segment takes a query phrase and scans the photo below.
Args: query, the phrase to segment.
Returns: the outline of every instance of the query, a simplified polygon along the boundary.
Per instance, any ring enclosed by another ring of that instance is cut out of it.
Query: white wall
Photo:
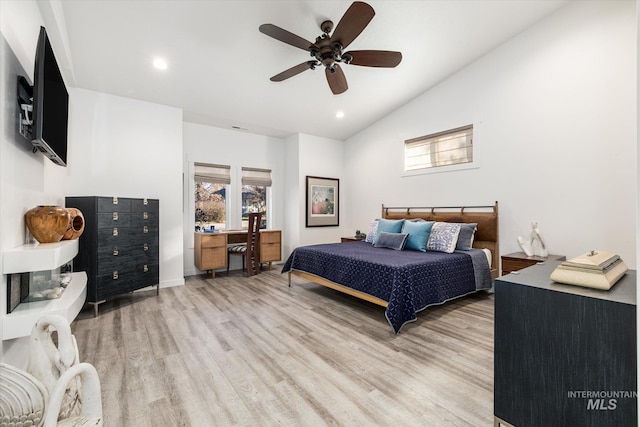
[[[182,110],[174,108],[81,89],[71,89],[67,196],[110,196],[159,199],[160,282],[161,287],[184,284],[182,230],[183,213],[182,208]]]
[[[632,269],[636,263],[637,140],[636,111],[637,50],[635,2],[573,2],[464,69],[379,122],[346,141],[345,159],[356,159],[345,172],[348,191],[346,223],[350,229],[366,229],[369,221],[379,216],[381,204],[403,206],[471,205],[500,203],[500,241],[502,254],[520,250],[515,239],[519,235],[528,236],[531,221],[538,221],[545,236],[550,253],[573,257],[592,249],[608,250],[620,254]],[[471,123],[476,125],[476,141],[482,151],[481,168],[471,170],[406,177],[401,177],[403,140]]]
[[[286,165],[285,202],[286,234],[283,238],[283,244],[284,260],[286,260],[293,250],[298,246],[322,243],[339,242],[341,236],[351,235],[344,225],[345,211],[344,202],[345,198],[344,171],[344,143],[340,141],[303,134],[296,134],[286,139]],[[339,179],[339,227],[306,227],[306,176],[315,176]]]
[[[344,142],[336,140],[308,135],[300,134],[298,140],[298,166],[299,170],[298,183],[298,206],[300,234],[300,238],[296,245],[306,245],[323,243],[340,242],[340,237],[353,235],[355,230],[349,231],[345,224],[344,218],[346,217],[347,208],[344,203],[346,199],[345,180],[345,170]],[[312,176],[339,179],[339,227],[306,227],[306,176]]]
[[[48,204],[64,206],[65,184],[67,170],[54,164],[39,153],[32,153],[32,146],[29,140],[22,138],[17,132],[17,116],[15,112],[16,86],[16,74],[23,74],[32,82],[36,46],[40,26],[45,24],[35,1],[0,2],[0,30],[4,39],[0,57],[0,121],[1,125],[0,140],[0,265],[2,265],[2,252],[24,244],[26,240],[25,212],[35,206]],[[24,353],[28,343],[28,339],[16,339],[1,342],[0,360],[22,368],[26,365]],[[6,277],[3,273],[0,285],[0,323],[6,312]]]
[[[184,269],[186,275],[201,274],[194,266],[194,192],[193,163],[198,162],[227,165],[231,166],[232,182],[232,192],[227,195],[229,207],[227,214],[228,229],[241,229],[241,214],[240,203],[234,203],[241,199],[241,167],[254,167],[272,170],[272,186],[268,200],[271,210],[267,225],[268,228],[282,230],[283,238],[287,234],[284,224],[285,145],[282,139],[233,130],[225,129],[185,122],[183,126],[184,146],[184,220],[183,224],[184,252]],[[241,269],[241,259],[233,256],[231,269]]]
[[[284,209],[283,213],[286,226],[286,233],[283,233],[282,239],[283,251],[285,258],[293,251],[300,241],[300,236],[304,226],[304,220],[300,215],[301,205],[303,210],[304,202],[300,202],[300,193],[302,185],[300,181],[300,152],[299,133],[288,137],[285,141],[285,177],[284,200]]]

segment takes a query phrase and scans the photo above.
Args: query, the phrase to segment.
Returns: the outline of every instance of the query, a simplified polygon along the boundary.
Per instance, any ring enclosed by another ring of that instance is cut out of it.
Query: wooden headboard
[[[490,249],[492,256],[492,266],[491,270],[492,280],[499,276],[499,260],[500,262],[499,245],[498,201],[494,205],[488,206],[427,207],[388,207],[382,204],[382,218],[389,219],[422,219],[429,221],[472,223],[478,224],[474,240],[473,247]]]

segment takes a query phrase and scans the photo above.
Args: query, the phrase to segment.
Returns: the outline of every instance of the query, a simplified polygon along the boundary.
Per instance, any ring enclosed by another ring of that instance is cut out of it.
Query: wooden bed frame
[[[491,274],[492,280],[499,276],[499,236],[498,203],[497,200],[494,205],[480,206],[438,207],[387,207],[382,205],[382,219],[423,219],[427,221],[455,222],[464,223],[477,223],[478,225],[473,244],[474,248],[489,249],[492,255]],[[289,286],[291,286],[291,273],[311,282],[331,288],[387,308],[388,303],[383,300],[312,274],[305,272],[292,270],[288,274]]]

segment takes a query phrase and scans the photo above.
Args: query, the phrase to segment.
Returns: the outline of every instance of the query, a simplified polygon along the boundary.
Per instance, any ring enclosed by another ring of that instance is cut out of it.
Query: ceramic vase
[[[26,212],[25,219],[28,229],[37,241],[41,243],[51,243],[60,241],[65,233],[68,227],[70,215],[66,209],[59,206],[38,206]]]
[[[84,217],[82,213],[79,209],[75,208],[69,208],[65,209],[69,212],[69,220],[67,228],[61,240],[74,240],[80,237],[84,230],[85,226],[85,222]]]

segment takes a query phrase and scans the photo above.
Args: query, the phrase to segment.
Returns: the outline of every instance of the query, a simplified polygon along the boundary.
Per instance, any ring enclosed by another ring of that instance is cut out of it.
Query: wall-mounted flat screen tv
[[[69,96],[45,29],[41,27],[36,51],[34,77],[33,96],[33,145],[53,162],[61,166],[66,166],[67,160],[67,137]]]

